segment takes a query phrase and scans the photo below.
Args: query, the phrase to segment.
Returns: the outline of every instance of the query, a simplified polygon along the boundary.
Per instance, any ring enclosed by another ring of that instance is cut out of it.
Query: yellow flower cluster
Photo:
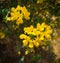
[[[12,7],[11,9],[10,16],[6,15],[8,16],[6,16],[7,20],[12,21],[16,21],[17,26],[18,25],[22,23],[23,23],[23,18],[26,18],[24,19],[29,20],[30,19],[29,15],[30,17],[30,11],[29,13],[25,6],[21,7],[19,4],[16,8]]]
[[[25,46],[31,48],[38,47],[43,44],[45,44],[45,40],[49,39],[47,40],[51,39],[51,35],[52,31],[51,27],[46,24],[43,22],[42,24],[38,23],[37,24],[36,28],[35,26],[34,28],[32,24],[30,27],[25,27],[24,30],[24,34],[22,34],[19,36],[21,40],[22,38],[23,40],[23,46]]]
[[[5,36],[6,35],[2,32],[0,32],[0,39],[3,39]]]

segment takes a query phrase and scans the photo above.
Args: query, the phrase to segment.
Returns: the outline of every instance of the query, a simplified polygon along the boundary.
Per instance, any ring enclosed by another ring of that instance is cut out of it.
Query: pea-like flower
[[[29,20],[30,19],[29,15],[30,17],[30,13],[25,6],[21,7],[23,6],[18,5],[16,8],[12,7],[10,12],[7,14],[6,18],[7,20],[12,22],[15,21],[16,21],[17,26],[18,25],[23,23],[23,19]],[[10,13],[10,17],[9,15]]]
[[[46,45],[46,41],[51,39],[52,30],[51,27],[43,22],[42,24],[38,23],[37,22],[37,26],[35,28],[32,24],[30,27],[24,27],[24,34],[22,34],[20,35],[20,39],[23,39],[23,46],[27,47],[31,49],[33,49],[35,47],[39,47],[40,45],[43,46],[41,45]]]

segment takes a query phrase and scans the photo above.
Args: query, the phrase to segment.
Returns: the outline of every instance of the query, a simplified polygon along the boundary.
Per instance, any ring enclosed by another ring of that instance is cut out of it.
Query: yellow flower
[[[24,27],[24,32],[28,34],[32,34],[34,27],[33,29],[33,25],[29,26],[31,27]]]
[[[7,17],[6,15],[6,18],[9,22],[11,19],[11,17]]]
[[[22,52],[18,51],[18,55],[22,54],[20,53]]]
[[[21,12],[13,12],[15,13],[11,12],[10,13],[12,18],[13,16],[15,20],[22,16],[20,13]]]
[[[33,40],[33,42],[35,46],[35,47],[39,47],[39,43],[37,41]]]
[[[46,26],[47,25],[43,22],[40,26],[40,23],[37,23],[37,30],[42,31],[44,31],[44,29]]]
[[[46,38],[49,39],[51,38],[51,35],[47,33],[49,32],[47,31],[44,33]]]
[[[37,27],[34,28],[32,25],[29,27],[24,27],[24,33],[25,33],[22,37],[21,35],[22,38],[20,39],[24,39],[23,41],[24,43],[22,44],[28,47],[33,49],[35,47],[39,47],[41,45],[46,45],[46,40],[49,40],[51,37],[50,33],[51,35],[52,31],[51,27],[47,25],[43,22],[40,26],[40,23],[37,23]],[[42,43],[42,41],[43,41],[43,42]]]
[[[30,17],[30,12],[28,12],[25,6],[22,8],[22,11],[24,15],[24,17],[26,20],[30,19],[29,15]]]
[[[52,37],[50,35],[46,35],[46,38],[50,39]]]
[[[44,40],[44,36],[42,36],[41,35],[40,40]]]
[[[12,22],[17,18],[14,17],[10,17],[10,21]]]
[[[40,31],[44,31],[44,29],[46,26],[47,25],[43,22],[40,27]]]
[[[29,48],[33,48],[34,47],[33,43],[29,43]]]
[[[31,32],[32,32],[34,28],[32,24],[29,28]]]
[[[13,6],[11,9],[11,12],[16,12],[16,10]]]
[[[29,33],[30,32],[29,27],[24,27],[24,31],[25,33]]]
[[[30,36],[27,36],[25,39],[25,40],[30,41]]]
[[[34,34],[32,35],[37,35],[37,30],[38,29],[34,28],[32,33]]]
[[[12,22],[15,21],[17,25],[22,24],[23,23],[23,19],[24,17],[27,21],[30,17],[29,18],[30,14],[30,11],[29,13],[25,6],[23,7],[22,8],[19,4],[16,8],[12,7],[11,10],[12,11],[8,13],[10,13],[10,16],[6,16],[6,18],[7,20]]]
[[[29,52],[27,49],[25,52],[25,54],[26,56]]]
[[[50,26],[47,26],[46,29],[47,33],[50,34],[53,32]]]
[[[27,46],[28,45],[28,41],[27,40],[23,40],[23,46]]]
[[[40,30],[40,23],[37,23],[37,30]]]
[[[22,34],[18,37],[21,39],[25,39],[27,36],[24,34]]]
[[[29,43],[28,47],[29,45],[29,48],[33,48],[34,46],[32,40],[30,40]]]
[[[23,21],[20,17],[18,20],[17,18],[16,24],[18,25],[23,23]]]
[[[37,3],[40,4],[38,3],[43,3],[43,0],[38,0]]]
[[[16,11],[18,11],[22,10],[22,8],[19,4],[16,8]]]
[[[2,32],[0,32],[0,39],[3,39],[5,36],[6,35]]]

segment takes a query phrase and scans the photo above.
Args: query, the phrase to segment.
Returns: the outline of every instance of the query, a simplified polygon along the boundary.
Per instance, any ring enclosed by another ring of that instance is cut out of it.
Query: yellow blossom
[[[17,52],[19,56],[21,53],[20,51]]]
[[[24,27],[24,35],[22,37],[24,37],[24,38],[21,38],[21,39],[25,39],[25,41],[23,40],[24,41],[24,44],[23,45],[26,44],[25,46],[29,47],[29,48],[39,47],[40,45],[46,45],[46,40],[49,40],[51,38],[52,29],[51,29],[52,28],[43,22],[41,25],[40,23],[37,23],[37,26],[36,27],[33,27],[32,25],[30,27]],[[25,36],[24,36],[25,35]],[[25,37],[26,36],[26,37]],[[43,42],[42,41],[43,41]]]
[[[41,35],[40,40],[44,40],[44,36],[42,36]]]
[[[7,17],[6,15],[6,18],[9,22],[11,19],[11,17]]]
[[[35,27],[33,30],[33,35],[37,35],[38,33],[37,34],[37,29]]]
[[[8,14],[6,17],[7,20],[12,22],[15,21],[17,25],[24,23],[23,22],[24,17],[27,21],[30,17],[28,16],[30,16],[30,12],[28,12],[27,8],[25,6],[23,7],[19,5],[15,8],[13,7],[12,7],[10,12]],[[9,15],[10,13],[10,16],[7,16]]]
[[[44,29],[46,25],[45,23],[42,23],[40,27],[40,31],[44,31]]]
[[[29,34],[31,32],[29,27],[24,27],[24,32]]]
[[[25,32],[25,33],[32,34],[34,28],[32,24],[30,27],[24,28]]]
[[[47,30],[45,33],[44,33],[46,38],[50,39],[51,37],[51,36],[48,32]]]
[[[43,3],[43,0],[37,0],[38,5],[39,3]]]
[[[52,30],[50,26],[47,26],[46,29],[46,31],[49,31],[46,33],[51,34],[52,32]]]
[[[39,47],[39,43],[38,42],[34,40],[33,43],[35,46],[35,47]]]
[[[27,46],[28,45],[28,41],[27,40],[23,40],[23,46]]]
[[[25,39],[27,36],[24,34],[22,34],[18,37],[21,39]]]
[[[18,11],[22,10],[22,8],[19,4],[16,8],[16,11]]]
[[[27,49],[25,52],[25,54],[26,56],[29,52]]]
[[[33,48],[34,46],[32,42],[29,43],[29,48]]]
[[[24,15],[24,17],[26,20],[30,19],[29,15],[30,17],[30,12],[28,12],[25,6],[22,8],[22,11]]]
[[[6,35],[2,32],[0,32],[0,39],[3,39],[5,36]]]
[[[37,30],[40,30],[40,23],[37,23]]]
[[[16,24],[18,25],[23,23],[23,21],[20,17],[18,20],[17,18]]]
[[[25,39],[28,41],[30,41],[30,36],[27,36]]]
[[[11,12],[16,12],[16,10],[13,6],[11,9]]]
[[[31,32],[32,31],[33,31],[34,28],[32,24],[29,28]]]

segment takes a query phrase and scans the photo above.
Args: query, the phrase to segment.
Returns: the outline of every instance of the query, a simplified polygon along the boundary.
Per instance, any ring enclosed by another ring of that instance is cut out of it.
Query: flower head
[[[43,22],[42,24],[38,23],[37,24],[36,28],[35,26],[34,28],[32,24],[30,27],[24,27],[24,34],[22,34],[20,35],[20,39],[24,39],[23,42],[23,46],[30,48],[39,47],[41,45],[46,45],[47,38],[48,40],[51,39],[51,35],[52,31],[51,27],[46,24]]]
[[[23,19],[29,20],[30,19],[29,15],[30,17],[30,11],[29,13],[27,9],[24,5],[23,7],[19,5],[15,8],[13,7],[12,6],[10,13],[9,11],[10,16],[7,15],[6,18],[8,21],[13,21],[11,22],[16,21],[17,26],[18,25],[23,23]]]

